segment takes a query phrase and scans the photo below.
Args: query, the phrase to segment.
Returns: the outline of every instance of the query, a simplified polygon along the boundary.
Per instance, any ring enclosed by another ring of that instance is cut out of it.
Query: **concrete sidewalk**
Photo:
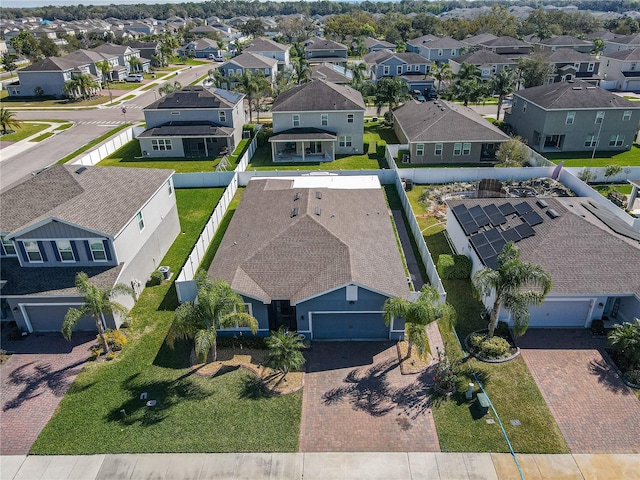
[[[48,127],[32,135],[21,140],[19,140],[10,145],[6,146],[0,150],[0,162],[11,158],[16,155],[21,154],[33,147],[37,146],[39,142],[31,141],[49,132],[52,132],[68,122],[63,123],[42,121],[35,121],[26,121],[23,123],[40,124],[48,124]],[[53,133],[55,135],[63,132],[67,130],[61,130]]]
[[[110,480],[114,479],[209,480],[343,480],[357,479],[378,480],[510,480],[521,478],[510,454],[482,453],[269,453],[245,454],[241,453],[201,454],[139,454],[72,456],[0,456],[0,480]],[[528,480],[574,479],[578,480],[615,479],[640,480],[640,455],[538,455],[524,454],[518,456],[524,476]]]

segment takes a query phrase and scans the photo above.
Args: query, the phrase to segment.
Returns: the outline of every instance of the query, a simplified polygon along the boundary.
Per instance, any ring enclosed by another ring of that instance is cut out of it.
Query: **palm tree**
[[[20,128],[21,126],[21,121],[15,118],[16,113],[7,109],[3,107],[0,107],[0,124],[2,127],[2,133],[5,134],[7,133],[7,127]]]
[[[462,101],[464,106],[467,107],[469,102],[476,102],[485,95],[485,86],[483,82],[475,78],[473,79],[466,79],[457,81],[451,86],[449,94],[454,100]]]
[[[497,257],[497,269],[485,268],[474,275],[474,282],[477,288],[486,294],[494,292],[495,298],[491,313],[488,327],[489,337],[493,336],[498,320],[498,315],[502,305],[510,312],[514,322],[514,332],[516,336],[524,335],[528,326],[529,318],[529,307],[533,305],[540,305],[552,287],[552,278],[541,266],[520,261],[520,249],[512,242],[508,242]]]
[[[311,68],[307,60],[302,57],[292,60],[293,72],[293,76],[295,79],[297,85],[304,83],[306,83],[310,80],[312,72]]]
[[[440,93],[442,81],[448,80],[452,79],[454,74],[450,67],[449,63],[443,63],[439,68],[436,62],[434,62],[431,69],[430,74],[432,76],[438,81],[437,94],[439,95]]]
[[[91,97],[99,86],[97,82],[88,74],[76,74],[74,78],[77,90],[81,96],[86,100],[87,96]]]
[[[505,96],[510,94],[516,89],[516,75],[514,71],[510,69],[503,69],[498,74],[493,76],[490,82],[489,87],[493,94],[498,94],[498,101],[496,121],[499,121],[500,112]]]
[[[457,79],[462,80],[467,80],[478,79],[481,77],[481,73],[479,69],[475,65],[466,63],[462,63],[458,72],[456,75]]]
[[[200,271],[195,278],[197,293],[196,301],[184,303],[177,308],[174,320],[167,334],[166,342],[170,348],[174,348],[175,341],[185,339],[193,339],[197,360],[203,362],[206,362],[209,351],[214,362],[217,358],[217,329],[223,328],[248,327],[254,335],[258,328],[258,321],[252,316],[245,312],[244,300],[240,295],[233,291],[228,283],[222,280],[212,281],[207,278],[206,272]]]
[[[374,103],[379,114],[385,104],[388,105],[389,116],[392,117],[392,111],[394,106],[411,98],[407,88],[407,84],[399,77],[383,77],[377,82]]]
[[[347,64],[347,69],[351,71],[353,75],[352,76],[351,84],[354,88],[358,89],[358,85],[359,87],[365,79],[365,74],[368,68],[366,63],[362,62],[357,63]]]
[[[168,82],[164,83],[161,87],[159,87],[158,91],[160,94],[162,96],[178,91],[182,88],[182,86],[179,81],[174,81],[173,84]]]
[[[615,325],[613,330],[609,333],[608,338],[609,344],[612,349],[624,357],[629,363],[630,367],[640,366],[640,320],[635,317],[635,325],[629,322],[625,322],[621,325]]]
[[[257,123],[260,123],[260,111],[263,104],[266,98],[273,95],[273,91],[271,83],[268,78],[264,75],[254,75],[254,81],[256,88],[254,95],[253,102],[253,106],[257,114]],[[252,105],[250,104],[250,110]]]
[[[84,317],[89,316],[93,317],[106,354],[111,350],[105,337],[105,332],[103,323],[104,319],[104,314],[114,314],[124,316],[128,313],[128,309],[120,303],[112,300],[113,295],[125,294],[130,295],[135,299],[134,292],[131,288],[123,284],[119,283],[110,288],[100,289],[96,286],[92,284],[87,274],[83,272],[79,272],[76,276],[75,281],[75,285],[77,289],[84,297],[84,304],[79,308],[70,308],[64,318],[62,326],[62,334],[65,339],[70,340],[72,336],[73,330],[79,321]]]
[[[233,90],[244,93],[247,99],[249,106],[250,123],[252,123],[252,108],[254,97],[259,94],[260,88],[261,88],[256,76],[251,71],[247,70],[241,75],[235,74],[230,76],[230,81],[235,83]]]
[[[111,71],[112,69],[110,63],[107,61],[109,60],[105,60],[101,62],[97,62],[96,64],[100,69],[102,76],[102,80],[108,84],[112,79],[111,76]]]
[[[63,92],[66,97],[74,99],[74,100],[77,99],[79,87],[76,79],[73,79],[66,81],[63,87]]]
[[[418,296],[413,302],[399,297],[388,298],[385,302],[383,308],[383,314],[386,324],[390,325],[391,321],[396,317],[402,317],[405,321],[405,331],[408,343],[408,351],[407,358],[411,357],[413,345],[415,344],[421,357],[425,354],[428,343],[427,335],[425,329],[426,325],[444,317],[450,318],[453,313],[453,309],[447,304],[441,302],[438,291],[432,285],[424,285]]]
[[[269,356],[267,365],[275,370],[279,370],[284,376],[291,370],[298,370],[305,363],[305,359],[301,351],[304,347],[303,340],[304,337],[294,332],[285,331],[281,329],[278,331],[273,331],[265,341],[269,351]]]

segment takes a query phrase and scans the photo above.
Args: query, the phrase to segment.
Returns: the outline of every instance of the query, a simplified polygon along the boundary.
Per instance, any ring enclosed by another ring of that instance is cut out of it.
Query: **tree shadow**
[[[175,288],[175,283],[172,283],[162,300],[158,308],[159,311],[175,311],[179,305],[176,287]]]
[[[190,355],[193,348],[193,342],[189,340],[180,340],[175,343],[174,349],[171,349],[164,340],[159,349],[153,362],[153,365],[164,368],[175,369],[182,369],[191,367],[190,359]]]
[[[254,400],[258,400],[270,398],[274,396],[264,388],[259,378],[251,374],[246,374],[243,378],[242,388],[240,392],[240,398],[245,399]]]
[[[615,371],[613,367],[609,365],[605,359],[602,358],[598,360],[592,360],[589,365],[590,372],[598,377],[598,382],[604,386],[610,391],[624,395],[634,395]]]

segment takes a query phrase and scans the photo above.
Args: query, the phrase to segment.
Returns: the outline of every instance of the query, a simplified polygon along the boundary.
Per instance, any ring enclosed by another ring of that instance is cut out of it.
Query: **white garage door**
[[[628,80],[626,86],[626,90],[629,91],[640,91],[640,80]]]
[[[534,307],[530,309],[530,318],[529,327],[569,327],[584,328],[591,309],[591,300],[576,300],[554,301],[548,300],[538,307]]]
[[[71,306],[65,305],[28,305],[24,307],[34,332],[60,332],[64,317]],[[91,317],[85,317],[78,322],[75,331],[96,331],[95,322]]]

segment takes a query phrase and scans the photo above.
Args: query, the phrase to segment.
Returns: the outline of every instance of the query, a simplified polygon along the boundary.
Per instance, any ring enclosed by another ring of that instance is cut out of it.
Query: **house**
[[[269,332],[282,328],[299,333],[309,339],[402,339],[405,322],[395,319],[389,327],[384,322],[382,308],[387,298],[394,297],[409,298],[410,293],[386,200],[377,176],[303,176],[278,178],[254,178],[249,181],[209,270],[208,277],[225,279],[235,291],[243,296],[249,313],[259,321],[258,335],[266,336]],[[225,334],[237,334],[243,329],[228,329]]]
[[[498,38],[497,36],[489,33],[483,33],[472,36],[463,39],[462,42],[467,46],[467,50],[473,49],[480,48],[480,45],[488,41],[494,40]]]
[[[502,56],[505,56],[511,59],[516,59],[530,54],[532,49],[531,45],[527,43],[509,36],[502,36],[492,39],[482,40],[478,43],[478,47],[489,50],[492,52]]]
[[[600,76],[609,84],[608,89],[616,89],[624,91],[640,91],[640,48],[623,50],[606,54],[601,56]]]
[[[289,50],[289,46],[281,44],[270,39],[259,37],[252,40],[244,46],[243,52],[247,52],[269,58],[278,60],[278,70],[281,71],[290,69],[291,64]]]
[[[613,226],[613,221],[623,222],[590,199],[582,197],[540,198],[481,198],[448,200],[447,233],[457,253],[465,255],[471,260],[473,273],[486,266],[495,269],[497,255],[508,241],[513,241],[520,250],[522,260],[542,266],[552,277],[553,286],[542,305],[530,307],[529,327],[587,328],[593,319],[609,318],[615,323],[630,322],[640,315],[640,235],[626,224]],[[492,307],[493,295],[481,297],[486,307]],[[502,309],[499,314],[499,320],[510,321],[508,311]]]
[[[626,99],[583,81],[556,83],[525,89],[514,93],[511,111],[506,112],[504,121],[513,127],[514,133],[525,139],[530,147],[540,152],[549,151],[553,152],[592,151],[620,151],[629,150],[637,135],[640,118],[640,106]]]
[[[508,136],[473,110],[444,100],[421,102],[411,100],[394,111],[394,130],[401,144],[409,144],[408,156],[403,158],[403,162],[417,165],[440,164],[459,164],[463,163],[476,164],[483,162],[495,162],[495,153],[500,144],[508,140]]]
[[[361,93],[347,86],[334,84],[323,80],[314,80],[285,91],[276,98],[272,106],[273,134],[270,138],[273,162],[334,161],[336,154],[349,155],[363,153],[363,142],[365,105]]]
[[[214,158],[221,154],[233,151],[242,139],[242,128],[245,123],[244,94],[220,89],[210,89],[200,86],[189,86],[160,99],[145,107],[144,112],[147,129],[138,136],[143,156],[157,157]]]
[[[318,79],[325,80],[332,83],[339,84],[349,84],[353,79],[353,73],[345,67],[331,63],[324,63],[311,66],[312,71],[311,76],[312,79]]]
[[[589,54],[593,49],[593,43],[570,35],[561,35],[541,40],[535,36],[528,42],[541,51],[555,51],[559,49],[571,49],[578,52]]]
[[[111,55],[95,52],[91,50],[86,50],[80,49],[62,57],[66,60],[69,60],[88,65],[91,75],[104,81],[124,81],[127,75],[127,71],[125,67],[119,65],[119,61],[117,55]],[[109,71],[103,75],[102,64],[105,60],[109,65]]]
[[[239,55],[219,65],[218,69],[226,80],[225,82],[227,89],[231,90],[235,84],[231,77],[234,75],[242,76],[247,72],[257,75],[264,75],[270,81],[272,85],[275,85],[277,71],[278,69],[278,60],[274,58],[270,58],[248,52]]]
[[[386,41],[373,38],[367,35],[364,39],[364,44],[367,49],[368,53],[370,53],[382,50],[388,50],[395,51],[396,45]]]
[[[430,65],[435,62],[439,67],[442,63],[446,63],[451,59],[458,57],[465,46],[462,42],[449,37],[441,38],[435,37],[434,40],[430,34],[407,42],[407,50],[417,53],[428,60],[427,64]]]
[[[307,40],[304,47],[306,60],[307,59],[310,64],[327,63],[347,64],[348,52],[347,46],[334,41],[314,36]]]
[[[1,242],[0,257],[2,261],[0,298],[4,317],[14,321],[25,332],[60,331],[63,319],[69,308],[81,305],[84,299],[75,288],[74,282],[77,272],[85,272],[93,284],[101,288],[109,288],[118,283],[129,285],[139,294],[150,274],[157,269],[180,230],[171,170],[106,167],[87,167],[75,165],[55,165],[34,175],[29,175],[20,183],[0,193],[0,237]],[[106,328],[118,328],[124,319],[105,315],[103,321]],[[95,321],[85,318],[77,325],[79,330],[95,330]],[[117,300],[128,306],[133,305],[133,299],[127,296]]]
[[[621,51],[626,50],[630,50],[640,48],[640,34],[632,34],[634,35],[618,36],[605,40],[605,47],[602,54],[607,56],[612,53]]]
[[[372,80],[376,81],[383,77],[396,76],[402,76],[407,73],[412,74],[417,74],[423,77],[429,73],[432,64],[425,58],[417,53],[409,52],[398,53],[388,50],[375,51],[364,56],[364,61],[370,70]]]
[[[207,58],[211,55],[217,58],[221,58],[223,52],[219,47],[219,42],[208,38],[202,38],[188,43],[188,44],[181,46],[178,50],[178,54],[196,58]]]
[[[125,43],[133,49],[140,51],[140,57],[149,60],[151,60],[153,56],[158,56],[161,54],[160,49],[160,42],[154,41],[147,41],[131,40]]]
[[[600,67],[600,58],[568,48],[560,48],[554,51],[548,50],[543,52],[549,62],[553,63],[556,67],[553,75],[548,79],[548,83],[571,81],[575,79],[579,79],[597,85],[599,84],[601,78],[598,74]]]
[[[133,59],[137,59],[140,63],[139,67],[134,71],[139,71],[146,72],[150,71],[150,60],[143,58],[141,58],[140,51],[127,45],[119,45],[107,43],[93,48],[92,51],[108,55],[117,55],[119,64],[120,65],[126,68],[129,74],[132,70],[131,64]]]
[[[505,69],[510,69],[515,70],[517,66],[517,62],[506,56],[499,55],[489,50],[481,49],[466,54],[462,56],[448,61],[452,71],[457,74],[460,70],[462,64],[466,64],[475,65],[478,69],[483,80],[488,80],[493,76]]]

